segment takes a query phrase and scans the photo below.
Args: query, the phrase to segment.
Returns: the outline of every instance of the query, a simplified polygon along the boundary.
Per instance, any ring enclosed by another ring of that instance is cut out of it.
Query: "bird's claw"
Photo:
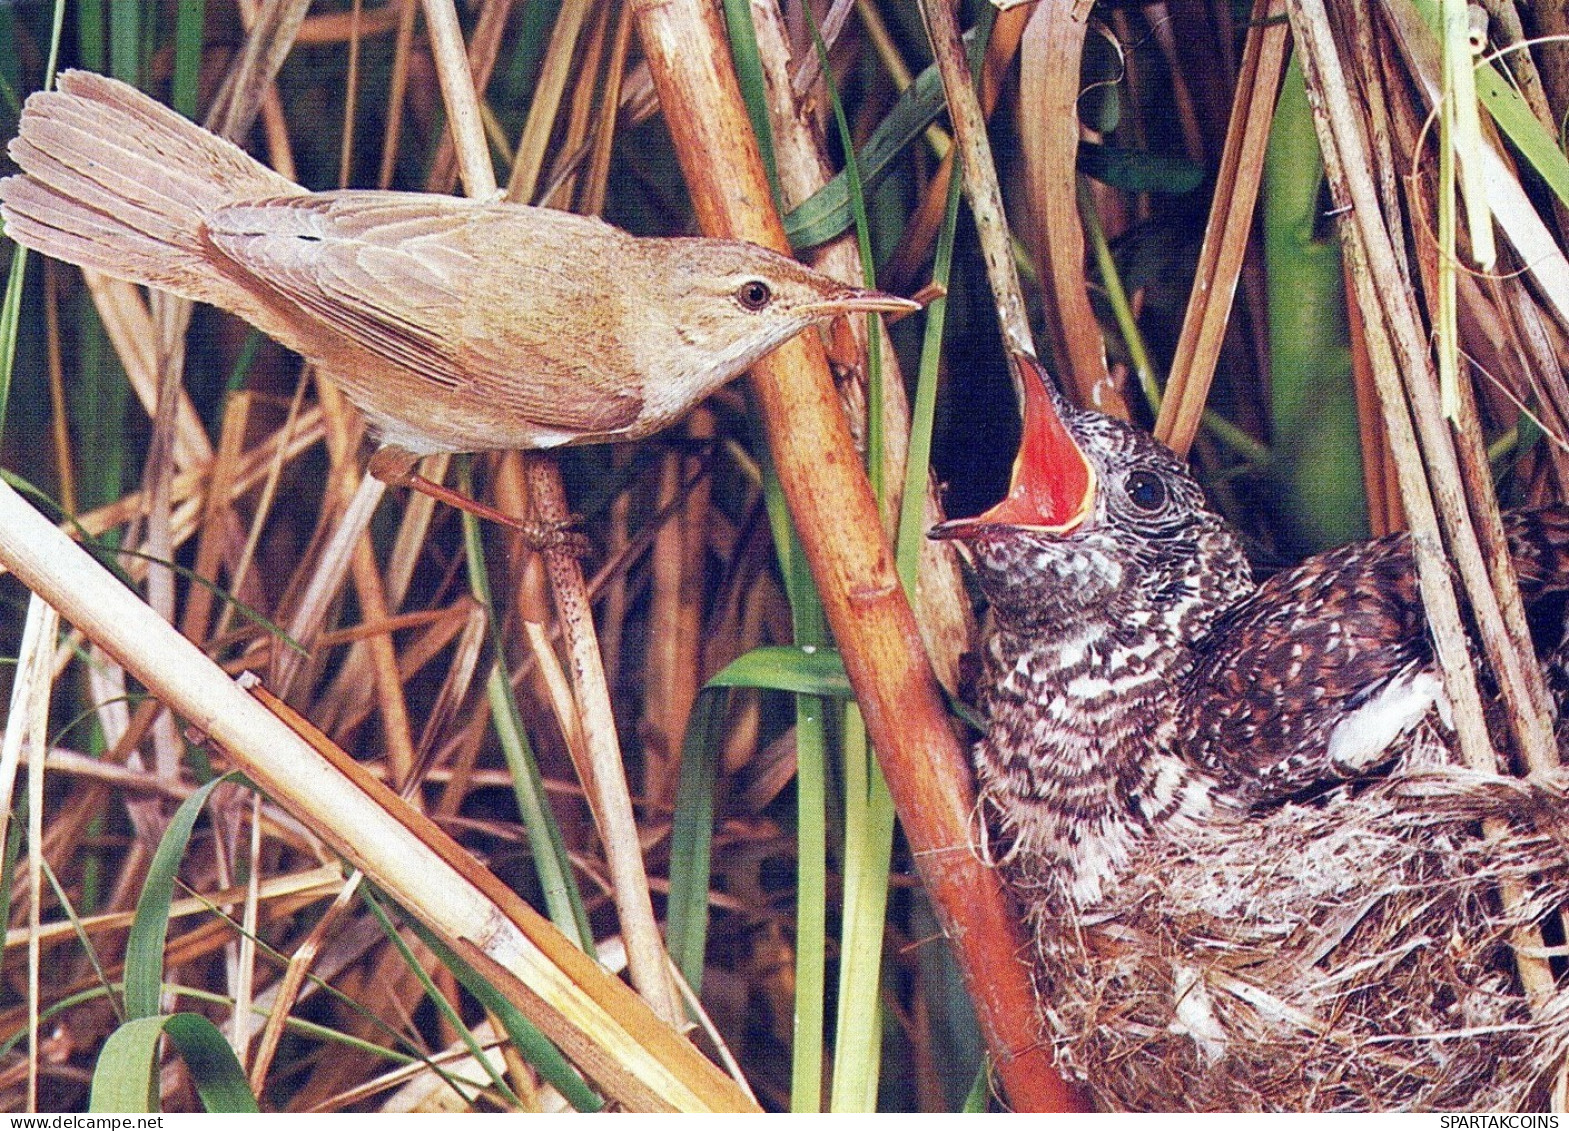
[[[592,551],[592,543],[588,536],[577,530],[571,529],[582,521],[580,516],[572,515],[564,519],[556,520],[532,519],[509,519],[506,525],[518,532],[529,547],[537,552],[560,552],[576,558],[586,557]]]
[[[580,516],[573,515],[562,519],[526,519],[516,517],[428,478],[414,470],[419,457],[397,446],[387,445],[373,454],[367,469],[371,475],[388,483],[413,489],[483,519],[519,532],[528,546],[537,552],[560,551],[575,557],[586,557],[593,548],[587,536],[570,528],[582,522]]]

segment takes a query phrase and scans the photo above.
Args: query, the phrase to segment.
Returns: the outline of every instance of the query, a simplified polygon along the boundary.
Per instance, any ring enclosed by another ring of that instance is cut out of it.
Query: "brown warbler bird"
[[[910,300],[845,285],[764,248],[728,239],[635,237],[599,220],[550,209],[432,194],[353,190],[312,193],[123,82],[70,70],[58,76],[58,90],[30,95],[9,152],[24,174],[0,180],[0,215],[12,240],[57,259],[234,312],[314,364],[364,412],[382,441],[370,468],[379,478],[428,490],[434,485],[412,473],[418,458],[434,453],[537,448],[644,437],[672,423],[763,355],[809,326],[857,312],[908,312],[919,308]],[[464,498],[439,487],[431,492],[454,503]]]

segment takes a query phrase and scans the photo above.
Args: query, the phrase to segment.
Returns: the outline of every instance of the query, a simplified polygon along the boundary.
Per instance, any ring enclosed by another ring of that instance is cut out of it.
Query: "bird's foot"
[[[560,520],[531,520],[499,517],[497,521],[518,532],[529,547],[537,552],[557,551],[576,558],[588,557],[592,549],[592,543],[588,536],[572,528],[581,522],[581,516],[572,515]]]
[[[391,485],[412,489],[480,518],[517,531],[529,547],[537,552],[558,551],[577,557],[586,557],[593,547],[586,535],[571,528],[582,520],[576,515],[562,519],[528,519],[516,517],[424,476],[413,470],[419,457],[401,448],[389,446],[378,450],[372,455],[367,468],[369,474]]]

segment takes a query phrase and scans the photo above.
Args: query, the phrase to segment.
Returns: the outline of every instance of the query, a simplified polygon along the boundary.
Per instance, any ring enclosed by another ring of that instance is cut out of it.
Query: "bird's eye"
[[[1132,504],[1140,510],[1150,513],[1158,511],[1166,505],[1168,497],[1166,485],[1158,475],[1145,471],[1138,471],[1129,475],[1124,485],[1125,493]]]
[[[742,283],[735,293],[735,297],[742,307],[749,311],[758,312],[768,306],[774,296],[771,289],[763,280],[751,279]]]

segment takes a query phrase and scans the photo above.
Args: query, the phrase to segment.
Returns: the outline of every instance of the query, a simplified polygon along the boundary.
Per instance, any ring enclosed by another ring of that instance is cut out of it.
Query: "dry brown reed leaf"
[[[320,865],[306,871],[273,875],[259,882],[257,895],[261,901],[278,904],[281,913],[287,914],[334,894],[343,887],[342,868],[335,863]],[[75,939],[77,925],[90,936],[105,932],[129,929],[134,915],[133,911],[117,911],[80,917],[76,926],[68,921],[53,922],[40,928],[38,938],[43,944],[60,943]],[[174,900],[170,909],[171,920],[206,914],[216,905],[225,905],[247,897],[244,886]],[[10,928],[5,935],[4,946],[7,952],[26,945],[30,934],[28,928]],[[47,763],[49,769],[69,769],[70,763],[61,761],[52,754]]]
[[[566,0],[554,27],[544,69],[536,85],[527,123],[519,140],[507,188],[508,198],[531,204],[543,169],[547,147],[571,70],[576,43],[589,13],[595,6],[588,0]]]
[[[1212,210],[1182,331],[1176,345],[1154,434],[1181,456],[1186,454],[1196,436],[1222,346],[1251,231],[1275,99],[1286,61],[1286,31],[1281,0],[1258,0],[1254,7],[1213,200]]]
[[[1049,0],[1034,6],[1020,44],[1021,135],[1028,235],[1047,300],[1044,304],[1049,341],[1064,389],[1080,404],[1125,419],[1129,410],[1107,367],[1105,343],[1087,289],[1083,230],[1079,221],[1077,156],[1079,143],[1080,60],[1088,27],[1088,13],[1078,0]]]

